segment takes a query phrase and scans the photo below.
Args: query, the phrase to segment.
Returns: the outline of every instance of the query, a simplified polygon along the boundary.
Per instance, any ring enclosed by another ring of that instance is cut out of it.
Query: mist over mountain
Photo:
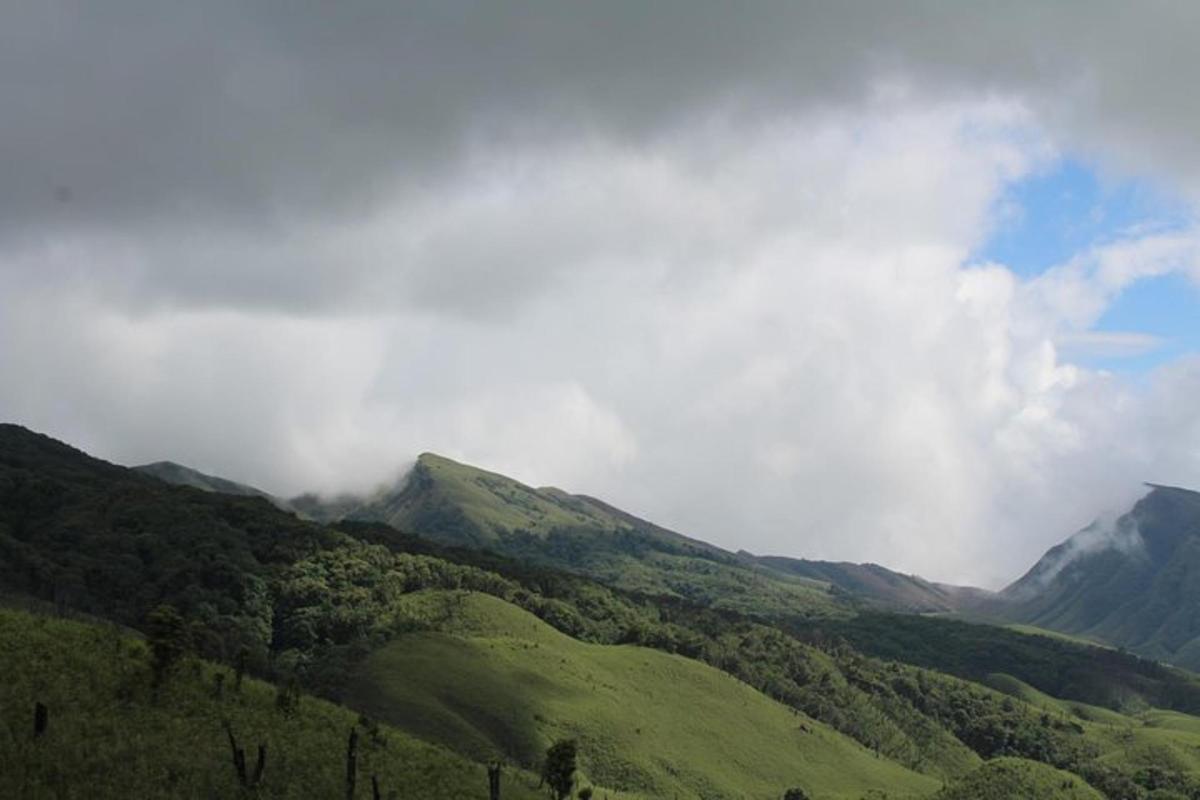
[[[1024,575],[1002,591],[999,596],[1008,606],[1003,613],[1011,618],[1063,632],[1091,637],[1152,657],[1194,668],[1200,667],[1200,493],[1176,487],[1150,486],[1147,494],[1127,512],[1114,519],[1097,521],[1049,551]]]
[[[916,576],[903,575],[876,564],[835,563],[778,556],[757,556],[745,551],[731,552],[651,523],[592,497],[552,487],[533,488],[509,477],[459,463],[434,453],[423,453],[393,485],[380,487],[365,497],[348,494],[326,497],[311,493],[275,503],[313,520],[329,523],[347,520],[382,523],[450,545],[485,548],[572,569],[639,590],[681,592],[685,597],[705,592],[701,581],[679,572],[681,565],[691,565],[711,574],[746,577],[755,582],[820,597],[827,588],[841,594],[821,602],[851,601],[901,611],[940,612],[955,610],[974,589],[932,583]],[[155,470],[156,476],[169,482],[222,492],[223,481],[183,468]],[[663,582],[631,577],[655,573]]]

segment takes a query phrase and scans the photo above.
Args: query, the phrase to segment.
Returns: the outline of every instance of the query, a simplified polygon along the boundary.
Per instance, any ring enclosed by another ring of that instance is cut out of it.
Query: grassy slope
[[[746,556],[756,563],[782,573],[827,582],[858,595],[886,608],[921,613],[953,611],[956,607],[956,600],[951,591],[915,576],[898,573],[875,564],[817,561],[776,556]]]
[[[795,627],[800,630],[813,629],[846,639],[852,646],[868,655],[918,665],[980,682],[989,674],[997,672],[1013,675],[1048,694],[1127,712],[1162,706],[1187,713],[1200,714],[1200,676],[1161,665],[1121,651],[1082,643],[1067,637],[1038,635],[986,624],[974,624],[944,617],[870,612],[847,620],[820,620]]]
[[[817,798],[859,797],[869,789],[886,789],[893,796],[923,796],[937,788],[937,782],[878,758],[853,741],[769,699],[733,678],[696,662],[639,647],[591,645],[568,638],[522,610],[493,597],[465,593],[425,592],[409,596],[410,613],[436,626],[441,632],[409,634],[370,657],[352,694],[355,705],[482,759],[502,750],[520,762],[531,763],[557,736],[578,736],[584,768],[596,782],[653,797],[778,797],[788,786],[800,786]]]
[[[1037,762],[1014,758],[998,758],[988,762],[972,774],[952,784],[935,796],[935,800],[1051,800],[1103,800],[1103,796],[1076,776]]]
[[[1134,718],[1109,709],[1080,702],[1059,699],[1040,691],[1015,677],[1002,673],[993,673],[985,678],[983,683],[988,686],[1043,710],[1065,714],[1082,721],[1102,723],[1112,725],[1126,725],[1133,724]]]
[[[265,798],[344,797],[344,755],[347,736],[359,715],[344,708],[305,696],[293,716],[285,716],[275,709],[275,687],[247,678],[239,696],[228,689],[220,700],[213,695],[213,666],[196,660],[184,664],[155,700],[151,692],[145,645],[115,628],[0,610],[0,765],[0,797],[118,799],[138,797],[205,798],[240,796],[221,722],[227,718],[252,764],[258,743],[268,745],[264,781],[254,796]],[[384,795],[421,800],[486,797],[487,778],[482,765],[382,725],[379,738],[360,733],[358,797],[370,796],[370,774],[378,775]],[[531,775],[510,768],[505,774],[505,798],[544,798]],[[34,701],[44,702],[49,708],[48,733],[35,741],[31,734]]]
[[[1135,714],[1123,714],[1107,709],[1075,702],[1061,700],[1045,694],[1011,676],[996,673],[986,682],[994,688],[1048,712],[1068,715],[1076,720],[1089,740],[1099,751],[1098,763],[1130,772],[1150,768],[1166,768],[1193,775],[1200,775],[1200,718],[1172,711],[1151,709]]]
[[[418,530],[450,509],[462,512],[461,533],[479,543],[495,542],[503,532],[519,529],[541,536],[557,528],[578,527],[609,531],[624,527],[617,520],[594,507],[558,490],[539,490],[502,475],[475,468],[434,454],[426,453],[420,455],[404,491],[375,497],[368,506],[368,516],[408,530]]]
[[[403,491],[379,497],[354,513],[357,518],[376,520],[447,543],[491,548],[510,555],[583,573],[620,588],[646,594],[684,597],[695,602],[747,612],[781,612],[823,616],[845,614],[848,606],[832,597],[824,583],[744,564],[736,555],[646,522],[594,499],[551,488],[535,489],[512,479],[428,453],[421,455]]]
[[[1112,649],[1110,645],[1100,640],[1080,635],[1069,634],[1029,624],[1019,623],[1008,623],[1001,626],[1010,630],[1029,635],[1046,637],[1072,643],[1086,646]],[[993,624],[991,620],[981,620],[985,624]]]

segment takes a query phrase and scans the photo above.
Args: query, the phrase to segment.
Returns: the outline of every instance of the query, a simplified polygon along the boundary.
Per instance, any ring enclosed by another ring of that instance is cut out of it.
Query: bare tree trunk
[[[490,800],[500,800],[500,780],[501,766],[500,762],[494,762],[488,765],[489,791],[489,796]]]
[[[261,781],[265,767],[267,749],[265,744],[259,744],[256,763],[251,786],[257,786]]]
[[[346,800],[354,800],[357,772],[357,744],[358,736],[356,728],[352,728],[350,732],[347,748],[346,761]]]
[[[45,733],[48,725],[48,707],[39,701],[35,703],[34,716],[34,725],[33,734],[34,738],[39,738]]]
[[[224,725],[231,751],[231,757],[235,771],[237,775],[239,783],[243,787],[247,786],[247,780],[244,749],[238,747],[232,728],[229,722],[225,720]]]

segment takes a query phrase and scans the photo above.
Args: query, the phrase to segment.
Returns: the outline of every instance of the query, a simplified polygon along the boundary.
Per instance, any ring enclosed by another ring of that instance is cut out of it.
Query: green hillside
[[[655,698],[711,680],[718,700],[727,684],[747,693],[745,711],[823,730],[880,769],[951,784],[975,770],[982,758],[1022,757],[1074,773],[1113,800],[1147,800],[1166,789],[1200,797],[1200,738],[1188,713],[1200,711],[1200,685],[1195,676],[1115,650],[933,616],[882,614],[838,602],[839,614],[798,613],[788,586],[812,587],[723,560],[716,548],[694,547],[593,500],[596,509],[631,526],[631,531],[502,535],[508,543],[548,545],[537,558],[448,545],[376,522],[343,521],[328,527],[283,511],[264,500],[176,486],[102,461],[20,427],[0,425],[0,595],[62,613],[87,614],[146,631],[148,611],[170,602],[185,618],[190,647],[205,658],[338,701],[349,692],[418,733],[475,756],[502,751],[527,764],[558,733],[580,731],[587,769],[620,786],[679,786],[682,793],[740,785],[787,787],[795,765],[776,756],[789,734],[779,727],[769,742],[735,726],[731,729],[771,758],[764,778],[753,778],[749,757],[722,763],[689,734],[661,735],[665,722],[698,713],[722,723],[730,710],[705,706],[699,691],[659,705]],[[583,558],[630,558],[630,571],[672,591],[632,591],[617,578],[547,563],[550,554],[574,564],[584,540],[619,543],[625,549],[582,550]],[[373,666],[392,657],[416,659],[409,672],[431,682],[431,692],[416,698],[392,669],[384,680],[363,680]],[[463,589],[490,597],[447,609],[425,597],[460,596]],[[104,750],[96,762],[115,770],[120,753]],[[0,647],[21,646],[19,631],[7,631]],[[95,643],[75,646],[82,659],[97,655]],[[28,711],[3,717],[18,732]],[[834,794],[856,788],[827,775]],[[736,750],[715,722],[713,741]],[[646,714],[631,736],[622,719]],[[398,681],[402,689],[390,711],[386,694]],[[630,652],[646,653],[641,667],[621,655]],[[654,699],[627,692],[654,685]],[[210,713],[183,702],[186,717]],[[709,796],[741,797],[739,790],[724,788]],[[613,691],[607,702],[594,701],[593,692]],[[835,751],[813,760],[842,763]],[[48,661],[53,675],[74,669]],[[784,592],[776,606],[764,587]],[[98,708],[96,720],[124,712]],[[663,568],[659,559],[676,559],[674,571]],[[653,750],[640,745],[655,734]]]
[[[505,534],[520,531],[543,536],[555,530],[582,527],[598,531],[614,532],[627,526],[582,499],[554,489],[535,489],[505,476],[468,466],[430,452],[419,456],[413,469],[399,492],[384,494],[368,502],[357,515],[387,523],[404,530],[434,529],[443,535],[457,534],[467,543],[494,542]]]
[[[1050,800],[1104,800],[1104,796],[1089,786],[1077,776],[1039,763],[1017,758],[999,758],[988,762],[970,775],[954,783],[935,795],[935,800]]]
[[[1018,699],[1040,709],[1070,715],[1078,720],[1123,726],[1142,724],[1140,720],[1110,709],[1081,702],[1060,699],[1040,691],[1015,677],[1002,673],[994,673],[984,678],[983,683],[991,688]],[[1198,719],[1182,714],[1178,716],[1190,719]]]
[[[536,489],[507,477],[427,453],[421,455],[405,481],[395,491],[379,493],[348,514],[351,519],[381,522],[446,544],[484,547],[513,557],[577,571],[623,589],[653,596],[677,597],[715,607],[760,614],[781,613],[809,616],[845,615],[852,607],[844,598],[831,593],[827,583],[770,570],[746,562],[734,554],[641,520],[594,499],[551,488]]]
[[[786,574],[827,582],[882,607],[894,610],[923,613],[952,611],[958,607],[957,594],[949,587],[943,587],[916,576],[898,573],[875,564],[818,561],[772,556],[755,556],[743,554],[749,559],[758,564]]]
[[[358,713],[303,695],[292,710],[281,710],[276,687],[247,677],[238,690],[233,670],[187,659],[156,690],[147,645],[110,626],[79,623],[0,609],[0,765],[0,798],[107,800],[158,797],[186,800],[250,796],[300,799],[346,797],[346,753],[350,730],[358,729],[356,798],[371,797],[371,776],[377,777],[383,796],[411,800],[453,800],[487,796],[486,767],[388,726],[363,721]],[[246,754],[248,777],[253,778],[259,744],[266,746],[261,782],[250,791],[240,787],[224,722]],[[511,767],[504,772],[504,798],[544,800],[535,777]],[[35,703],[48,708],[46,731],[34,736]]]
[[[808,637],[839,637],[864,653],[887,659],[902,661],[975,681],[984,681],[994,673],[1007,673],[1053,697],[1124,711],[1161,707],[1200,715],[1200,676],[1115,649],[1099,647],[1061,636],[1035,635],[998,626],[972,623],[936,616],[866,612],[852,618],[811,621],[790,625],[793,631]]]
[[[533,488],[514,479],[424,452],[401,482],[364,498],[348,494],[326,499],[310,492],[285,502],[269,497],[275,504],[318,522],[335,523],[345,520],[379,522],[447,544],[489,549],[532,561],[568,568],[644,594],[675,596],[749,612],[819,615],[844,614],[858,602],[901,611],[948,611],[959,607],[963,593],[981,591],[936,584],[875,565],[828,562],[730,552],[648,522],[597,499],[551,487]],[[168,462],[136,468],[172,484],[235,494],[266,494]]]
[[[406,597],[405,610],[438,630],[406,635],[370,656],[350,694],[351,703],[480,760],[500,752],[519,763],[533,765],[549,743],[564,736],[578,739],[585,772],[595,782],[651,797],[778,797],[790,786],[799,786],[816,798],[858,798],[869,789],[886,790],[893,797],[921,796],[938,787],[938,782],[879,758],[859,744],[763,695],[736,679],[693,661],[640,647],[586,644],[561,634],[528,613],[498,599],[475,593],[424,592]]]

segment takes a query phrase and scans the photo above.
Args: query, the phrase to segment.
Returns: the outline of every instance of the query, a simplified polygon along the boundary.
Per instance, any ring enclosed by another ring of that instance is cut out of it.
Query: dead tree
[[[357,729],[352,727],[349,736],[346,757],[346,800],[354,800],[357,774],[357,744],[358,738]]]
[[[40,738],[45,732],[48,725],[48,709],[41,701],[35,703],[34,714],[34,721],[33,734],[34,738]]]
[[[501,763],[497,761],[489,764],[487,768],[489,783],[489,800],[500,800],[500,783]]]
[[[223,724],[230,744],[231,758],[239,783],[244,788],[254,788],[260,784],[265,768],[267,749],[265,744],[259,743],[257,750],[257,757],[253,773],[248,775],[244,749],[239,747],[229,722],[225,720]]]

